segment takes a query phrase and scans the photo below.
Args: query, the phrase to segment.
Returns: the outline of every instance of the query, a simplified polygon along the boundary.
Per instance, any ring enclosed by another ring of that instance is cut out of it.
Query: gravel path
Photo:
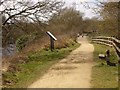
[[[63,59],[58,63],[50,68],[50,69],[45,75],[28,87],[29,88],[90,88],[91,84],[90,85],[91,78],[91,74],[92,66],[94,65],[92,59],[93,61],[93,53],[94,49],[93,45],[88,42],[86,37],[79,37],[77,41],[79,42],[77,43],[81,43],[81,46],[77,48],[77,49],[70,53],[72,54],[68,55],[69,56]]]

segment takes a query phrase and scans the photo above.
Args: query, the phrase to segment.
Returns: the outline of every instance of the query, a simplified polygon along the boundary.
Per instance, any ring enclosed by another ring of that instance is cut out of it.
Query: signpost
[[[47,31],[46,33],[50,36],[50,48],[52,52],[54,48],[54,41],[58,40],[57,39],[51,32]]]

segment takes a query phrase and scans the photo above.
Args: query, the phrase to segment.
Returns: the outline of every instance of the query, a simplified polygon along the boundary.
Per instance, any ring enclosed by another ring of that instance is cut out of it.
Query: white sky
[[[75,7],[76,9],[79,10],[79,11],[84,13],[84,17],[88,17],[88,18],[91,18],[95,16],[99,16],[93,13],[93,10],[86,8],[81,4],[81,2],[85,4],[86,1],[89,4],[90,7],[94,7],[95,5],[93,4],[96,0],[59,0],[59,1],[62,1],[65,2],[65,6],[67,6],[67,7],[73,7],[73,3],[76,3],[76,7]],[[37,1],[42,1],[42,0],[31,0],[35,2],[37,2]],[[100,1],[105,1],[105,0],[100,0]],[[98,1],[99,1],[99,0]]]
[[[95,12],[91,9],[85,8],[83,5],[85,5],[86,2],[89,6],[90,7],[92,8],[93,6],[93,8],[97,6],[94,4],[95,3],[98,1],[103,2],[107,2],[105,1],[110,2],[116,2],[120,1],[120,0],[62,0],[62,1],[66,2],[66,6],[70,7],[73,6],[73,3],[76,3],[76,7],[75,8],[81,12],[82,12],[86,15],[84,17],[92,18],[93,17],[98,17],[99,15],[92,12]],[[82,1],[82,4],[81,3]],[[97,7],[97,8],[98,8],[99,7]]]
[[[95,1],[96,0],[62,0],[66,2],[66,6],[71,7],[73,7],[73,3],[76,3],[76,5],[74,5],[77,10],[84,13],[84,17],[86,17],[90,18],[98,16],[97,14],[96,16],[95,12],[94,14],[92,9],[85,8],[84,6],[86,2],[90,7],[95,7],[95,3],[94,5]],[[82,5],[81,3],[82,1]]]

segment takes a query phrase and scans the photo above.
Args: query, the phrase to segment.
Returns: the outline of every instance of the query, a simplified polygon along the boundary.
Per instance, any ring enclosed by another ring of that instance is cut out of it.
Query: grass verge
[[[106,49],[109,49],[110,51],[110,55],[111,53],[110,57],[110,61],[113,62],[117,62],[118,59],[117,58],[115,51],[112,47],[110,47],[103,45],[98,44],[94,44],[94,49],[95,47],[94,54],[94,60],[96,63],[94,67],[92,69],[92,78],[91,82],[92,84],[92,88],[117,88],[118,86],[118,80],[117,82],[118,74],[118,66],[109,66],[107,65],[105,60],[103,60],[99,59],[98,55],[101,54],[105,54]]]
[[[70,54],[70,52],[80,46],[78,45],[80,44],[76,43],[72,44],[70,43],[67,48],[57,49],[52,52],[49,50],[44,50],[36,52],[32,52],[27,55],[28,59],[27,57],[27,63],[21,63],[21,64],[19,63],[14,66],[19,67],[20,70],[18,71],[12,71],[14,72],[8,71],[3,74],[4,83],[3,83],[5,88],[25,88],[35,81],[39,78],[45,73],[46,73],[49,68],[60,60],[64,58],[68,55]]]

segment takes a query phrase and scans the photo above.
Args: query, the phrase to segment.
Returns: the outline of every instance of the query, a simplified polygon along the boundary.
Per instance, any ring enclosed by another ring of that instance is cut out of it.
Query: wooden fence
[[[107,37],[103,36],[100,36],[92,38],[92,42],[93,42],[106,45],[113,47],[114,47],[119,57],[120,57],[120,40],[117,39],[113,37]]]

